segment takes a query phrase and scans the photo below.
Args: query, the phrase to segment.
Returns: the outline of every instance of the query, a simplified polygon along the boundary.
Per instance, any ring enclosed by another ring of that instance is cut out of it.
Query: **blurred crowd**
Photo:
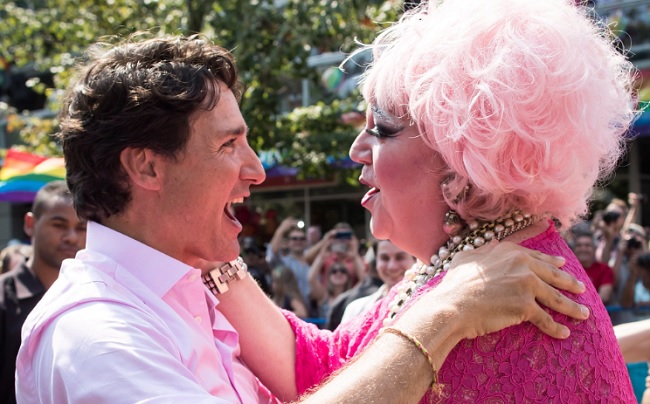
[[[297,316],[310,319],[324,328],[333,329],[343,320],[347,320],[385,295],[390,288],[401,280],[405,271],[415,262],[414,258],[387,241],[359,240],[350,224],[341,221],[325,232],[318,226],[305,227],[302,221],[289,217],[279,223],[269,243],[264,246],[258,245],[254,238],[243,238],[242,254],[251,274],[278,306],[294,312]],[[610,311],[614,324],[650,317],[650,255],[648,239],[649,229],[642,226],[637,219],[642,196],[630,192],[627,201],[615,198],[602,210],[593,212],[591,220],[585,220],[563,231],[563,235],[586,271],[604,303]],[[348,311],[345,316],[346,309],[354,301],[359,299]]]
[[[643,227],[636,219],[642,196],[630,192],[627,202],[620,199],[614,199],[603,210],[594,213],[592,220],[578,223],[563,234],[586,271],[604,303],[612,313],[622,312],[616,309],[635,309],[650,308],[650,254],[648,246],[648,228]],[[627,322],[625,318],[613,318],[615,323]]]
[[[373,241],[359,240],[349,223],[341,222],[324,232],[318,226],[311,226],[305,229],[301,221],[289,217],[281,221],[268,244],[264,247],[257,245],[251,237],[242,240],[242,255],[249,268],[249,272],[279,307],[294,312],[297,316],[309,319],[323,328],[334,329],[342,322],[370,308],[374,302],[385,296],[390,288],[402,279],[405,271],[414,264],[415,259],[388,241]]]

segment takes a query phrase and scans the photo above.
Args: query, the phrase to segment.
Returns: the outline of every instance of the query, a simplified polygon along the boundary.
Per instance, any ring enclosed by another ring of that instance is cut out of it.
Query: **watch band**
[[[243,279],[247,273],[247,266],[241,257],[238,258],[210,271],[202,276],[203,282],[215,296],[227,292],[229,288],[228,284]]]

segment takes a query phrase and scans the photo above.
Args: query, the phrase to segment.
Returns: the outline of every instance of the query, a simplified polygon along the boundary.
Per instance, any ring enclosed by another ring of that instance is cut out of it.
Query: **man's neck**
[[[59,268],[54,268],[32,257],[26,264],[30,270],[43,285],[47,291],[58,277],[59,275]]]

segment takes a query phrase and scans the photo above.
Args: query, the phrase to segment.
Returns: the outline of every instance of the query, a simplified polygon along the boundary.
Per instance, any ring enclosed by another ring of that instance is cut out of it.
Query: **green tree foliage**
[[[368,43],[375,36],[382,23],[396,20],[401,7],[398,1],[264,0],[32,0],[6,3],[0,7],[0,55],[18,67],[32,65],[39,70],[50,69],[55,75],[55,86],[62,89],[70,78],[76,62],[90,44],[98,40],[113,40],[141,30],[172,34],[201,32],[232,51],[236,56],[245,87],[242,110],[249,126],[251,142],[255,148],[281,150],[287,164],[301,168],[304,175],[324,175],[327,169],[326,160],[346,155],[358,129],[341,119],[342,115],[359,108],[359,95],[354,93],[343,99],[338,99],[320,86],[322,70],[309,66],[307,60],[310,55],[339,51],[347,53],[356,48],[355,40]],[[25,125],[17,125],[30,148],[51,154],[58,153],[48,136],[55,130],[56,123],[28,119]],[[310,105],[303,107],[301,97],[303,85],[310,89]],[[36,83],[30,83],[41,91],[52,92]]]

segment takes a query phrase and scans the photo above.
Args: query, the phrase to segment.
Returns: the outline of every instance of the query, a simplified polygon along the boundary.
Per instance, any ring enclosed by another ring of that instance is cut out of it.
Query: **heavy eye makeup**
[[[368,118],[367,127],[365,130],[368,134],[378,138],[391,138],[396,136],[404,127],[399,119],[381,110],[375,106],[372,106]]]

